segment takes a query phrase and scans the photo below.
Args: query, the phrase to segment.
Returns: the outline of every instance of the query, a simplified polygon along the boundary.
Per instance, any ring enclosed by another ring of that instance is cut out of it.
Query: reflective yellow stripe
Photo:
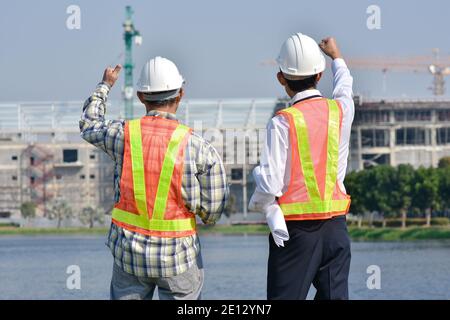
[[[189,131],[189,128],[185,126],[180,124],[175,130],[172,134],[164,160],[160,174],[158,186],[154,204],[154,207],[152,217],[153,219],[162,220],[166,209],[167,201],[168,196],[172,179],[174,167],[178,157],[179,149],[181,143],[186,135]]]
[[[328,127],[327,156],[326,177],[324,200],[331,200],[336,183],[337,179],[338,164],[339,148],[339,111],[338,106],[336,101],[327,99],[329,112]]]
[[[143,216],[130,213],[114,207],[112,214],[112,218],[118,221],[123,222],[127,224],[147,230],[160,231],[170,231],[179,232],[195,230],[196,224],[195,218],[185,219],[168,220],[148,219],[142,219]]]
[[[172,134],[163,162],[153,207],[152,218],[148,217],[143,154],[142,145],[141,119],[130,120],[129,122],[130,149],[132,169],[134,196],[136,205],[139,215],[116,208],[113,209],[112,217],[116,220],[137,227],[148,230],[177,232],[195,230],[195,218],[170,220],[165,220],[164,217],[174,169],[178,157],[179,149],[183,140],[190,129],[183,125],[179,124]]]
[[[319,200],[321,198],[316,178],[310,150],[311,150],[308,136],[308,132],[306,123],[302,112],[294,107],[292,107],[285,110],[285,111],[291,114],[293,118],[296,133],[297,137],[297,142],[300,159],[300,164],[304,177],[306,187],[311,201]]]
[[[317,201],[313,201],[293,203],[284,203],[280,205],[284,215],[289,215],[308,214],[334,212],[345,211],[349,205],[350,199],[345,199],[343,200],[337,200],[323,201],[321,200]]]
[[[133,183],[134,194],[136,206],[140,215],[144,216],[148,216],[146,194],[145,177],[143,156],[141,128],[140,119],[136,119],[129,122],[130,149],[132,169]]]
[[[337,179],[339,148],[339,116],[339,108],[335,100],[327,99],[327,103],[329,112],[328,121],[327,144],[327,156],[325,190],[323,200],[320,194],[315,173],[311,155],[311,148],[309,143],[307,126],[302,112],[294,107],[289,108],[282,111],[291,114],[294,123],[297,139],[298,149],[300,160],[300,165],[304,176],[305,184],[309,197],[309,201],[292,203],[288,204],[284,203],[280,205],[284,215],[306,214],[345,211],[348,207],[350,199],[338,200],[332,200],[333,193]]]

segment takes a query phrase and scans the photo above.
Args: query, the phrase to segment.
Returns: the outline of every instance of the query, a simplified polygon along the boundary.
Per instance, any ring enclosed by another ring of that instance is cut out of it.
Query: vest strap
[[[168,148],[165,155],[162,167],[160,174],[158,186],[155,199],[152,217],[153,219],[160,220],[164,219],[165,212],[172,179],[173,173],[174,168],[178,157],[179,148],[181,143],[186,135],[190,129],[186,126],[179,124],[173,133],[169,142]]]
[[[135,214],[116,208],[114,208],[112,212],[112,218],[116,220],[127,224],[133,226],[141,228],[141,229],[157,231],[162,231],[179,232],[195,230],[196,226],[196,221],[194,217],[187,219],[162,220],[158,219],[146,219],[145,216]]]
[[[302,202],[290,203],[284,203],[280,204],[280,208],[281,208],[285,216],[292,215],[307,214],[320,213],[339,212],[347,210],[350,203],[350,199],[345,199],[341,200],[315,201]]]
[[[148,214],[147,207],[146,191],[145,178],[144,165],[142,144],[141,123],[140,124],[141,119],[133,119],[129,123],[130,148],[133,183],[134,196],[137,209],[140,215],[143,216]]]

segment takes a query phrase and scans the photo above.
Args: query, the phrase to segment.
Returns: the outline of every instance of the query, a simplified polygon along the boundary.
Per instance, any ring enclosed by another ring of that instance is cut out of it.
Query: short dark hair
[[[154,101],[146,101],[146,104],[151,107],[162,107],[167,106],[172,104],[176,102],[177,97],[173,98],[164,100]]]
[[[317,75],[314,75],[307,78],[300,80],[290,80],[285,78],[286,80],[287,85],[289,89],[295,92],[299,92],[304,91],[311,88],[316,88],[317,84]]]
[[[159,100],[155,100],[150,97],[153,96],[162,95],[166,94],[170,96],[170,95],[174,94],[179,90],[177,89],[173,90],[171,90],[153,93],[151,93],[143,92],[143,98],[146,102],[148,106],[155,107],[162,107],[173,104],[176,100],[178,96],[172,98]]]

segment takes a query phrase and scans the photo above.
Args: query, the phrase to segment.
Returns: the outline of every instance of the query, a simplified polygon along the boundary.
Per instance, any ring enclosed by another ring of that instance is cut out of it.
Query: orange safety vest
[[[116,203],[112,213],[112,222],[117,225],[126,229],[146,235],[171,238],[188,236],[196,233],[196,226],[195,215],[187,209],[183,200],[181,190],[185,149],[189,136],[193,133],[191,129],[173,120],[152,116],[147,116],[140,119],[127,121],[124,128],[125,138],[123,166],[120,184],[120,201]]]
[[[350,197],[341,190],[337,181],[340,133],[342,121],[342,110],[338,101],[321,98],[304,100],[276,113],[286,118],[289,124],[289,134],[291,145],[291,166],[290,181],[287,191],[277,200],[286,220],[315,220],[328,219],[334,216],[344,215],[348,212],[350,204]]]

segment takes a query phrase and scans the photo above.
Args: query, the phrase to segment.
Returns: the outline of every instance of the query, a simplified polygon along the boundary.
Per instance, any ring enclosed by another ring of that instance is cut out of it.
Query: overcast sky
[[[135,26],[143,36],[143,46],[134,48],[135,68],[135,81],[144,62],[155,55],[160,55],[175,61],[186,80],[187,98],[240,98],[281,96],[283,92],[275,80],[276,66],[260,66],[260,61],[276,57],[283,41],[294,32],[303,32],[318,40],[330,34],[336,37],[345,57],[431,55],[431,48],[440,47],[442,56],[450,53],[448,18],[450,2],[445,0],[409,1],[376,1],[354,0],[339,1],[261,0],[119,1],[74,1],[14,1],[1,2],[0,25],[0,101],[57,100],[85,100],[100,79],[104,66],[123,61],[117,58],[123,51],[122,25],[126,3],[133,5]],[[432,97],[428,88],[433,78],[427,73],[393,73],[387,75],[387,92],[383,93],[381,71],[354,71],[354,91],[375,97],[386,95],[390,97]],[[67,8],[71,3],[81,7],[81,30],[70,30],[66,28]],[[381,30],[369,30],[366,25],[367,16],[366,9],[373,3],[381,8]],[[319,87],[328,95],[331,88],[330,68]],[[113,98],[119,98],[123,77],[112,93]]]

